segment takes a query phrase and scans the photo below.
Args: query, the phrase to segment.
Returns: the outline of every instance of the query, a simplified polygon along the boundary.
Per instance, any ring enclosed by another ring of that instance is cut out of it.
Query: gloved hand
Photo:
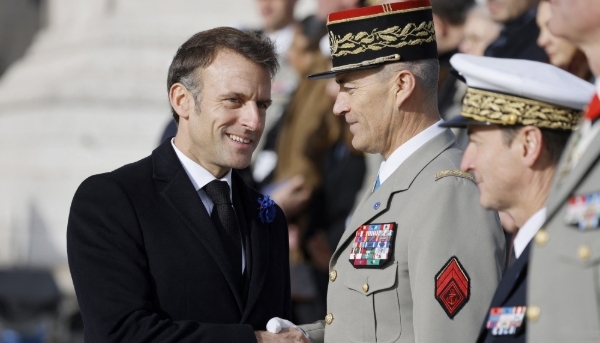
[[[307,339],[309,339],[308,335],[304,330],[297,326],[293,323],[287,320],[279,318],[280,317],[275,317],[271,319],[270,319],[266,326],[267,331],[271,333],[279,333],[282,329],[289,328],[294,328],[302,332]]]

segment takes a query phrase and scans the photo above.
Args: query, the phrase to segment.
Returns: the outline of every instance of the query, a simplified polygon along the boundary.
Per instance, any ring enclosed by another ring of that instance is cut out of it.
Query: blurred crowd
[[[295,0],[255,0],[262,19],[262,27],[253,30],[270,38],[276,43],[280,59],[281,70],[272,82],[273,105],[268,111],[263,139],[254,155],[252,166],[242,171],[246,182],[270,197],[283,209],[288,219],[292,285],[293,323],[308,323],[323,318],[326,312],[327,277],[329,260],[355,207],[367,190],[372,187],[382,160],[380,156],[362,153],[352,147],[352,136],[343,117],[334,116],[332,110],[338,90],[335,80],[307,81],[306,76],[332,67],[326,26],[328,13],[392,2],[375,0],[318,0],[317,12],[299,21],[294,16]],[[440,75],[438,89],[438,105],[441,118],[448,120],[459,115],[466,86],[450,66],[450,58],[456,53],[503,58],[523,59],[550,63],[588,81],[593,80],[585,55],[572,44],[564,39],[553,36],[546,26],[552,14],[547,0],[431,0],[440,66]],[[509,246],[516,228],[510,216],[500,213]],[[469,140],[464,130],[454,129],[459,144],[465,147]],[[176,127],[173,122],[165,131],[161,141],[175,135]]]

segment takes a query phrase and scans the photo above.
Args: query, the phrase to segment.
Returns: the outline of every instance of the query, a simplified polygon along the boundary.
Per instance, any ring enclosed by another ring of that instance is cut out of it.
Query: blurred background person
[[[544,62],[548,62],[548,57],[542,48],[539,47],[536,43],[539,33],[539,29],[536,22],[536,14],[537,6],[540,0],[487,0],[492,19],[498,23],[504,25],[499,37],[486,48],[485,55],[491,57],[522,59]]]
[[[464,36],[458,48],[461,53],[478,56],[483,56],[486,49],[493,41],[497,39],[503,26],[492,20],[489,9],[485,4],[477,4],[476,6],[470,9],[467,15],[464,26]]]
[[[458,52],[459,45],[464,38],[465,20],[469,11],[475,4],[475,0],[431,0],[433,15],[440,68],[438,94],[438,108],[442,119],[447,120],[459,115],[465,88],[462,84],[454,75],[450,74],[451,66],[449,61],[452,56]]]
[[[545,50],[549,58],[550,63],[579,77],[593,82],[593,75],[589,67],[587,59],[584,53],[575,45],[566,39],[558,37],[552,34],[548,28],[547,24],[552,18],[552,11],[550,3],[546,0],[542,0],[539,4],[537,14],[537,24],[540,29],[540,34],[537,41],[538,45]]]

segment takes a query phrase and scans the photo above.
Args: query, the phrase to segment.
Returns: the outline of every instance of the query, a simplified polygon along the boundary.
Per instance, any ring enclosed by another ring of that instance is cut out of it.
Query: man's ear
[[[400,108],[413,93],[416,87],[416,79],[414,75],[410,71],[406,70],[402,70],[397,72],[394,78],[394,86],[393,88],[395,92],[395,107]]]
[[[195,102],[193,96],[189,90],[184,86],[180,83],[176,83],[171,86],[169,93],[169,100],[172,107],[179,116],[185,119],[188,119],[190,115],[194,112],[195,108]]]
[[[518,139],[521,146],[522,146],[521,155],[522,160],[525,166],[529,167],[533,167],[540,159],[542,155],[544,148],[544,144],[542,132],[538,127],[530,126],[524,126],[519,132]]]

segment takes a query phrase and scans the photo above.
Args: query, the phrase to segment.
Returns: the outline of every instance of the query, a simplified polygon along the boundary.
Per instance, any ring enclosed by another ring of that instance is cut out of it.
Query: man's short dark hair
[[[229,27],[219,27],[197,33],[190,38],[177,50],[169,69],[167,83],[168,92],[174,83],[181,83],[191,92],[196,100],[200,94],[199,76],[194,73],[198,68],[204,68],[210,65],[216,55],[220,50],[227,49],[237,53],[265,68],[273,78],[279,68],[274,43],[267,37],[253,33],[245,32]],[[174,120],[179,124],[179,116],[171,106]]]
[[[461,25],[465,23],[466,17],[470,9],[476,5],[475,0],[431,0],[432,12],[443,20],[447,22],[452,25]]]
[[[554,166],[558,165],[561,156],[565,148],[572,131],[568,130],[556,130],[543,128],[539,128],[542,133],[543,146]],[[504,143],[508,146],[510,146],[517,134],[523,126],[501,126]]]

